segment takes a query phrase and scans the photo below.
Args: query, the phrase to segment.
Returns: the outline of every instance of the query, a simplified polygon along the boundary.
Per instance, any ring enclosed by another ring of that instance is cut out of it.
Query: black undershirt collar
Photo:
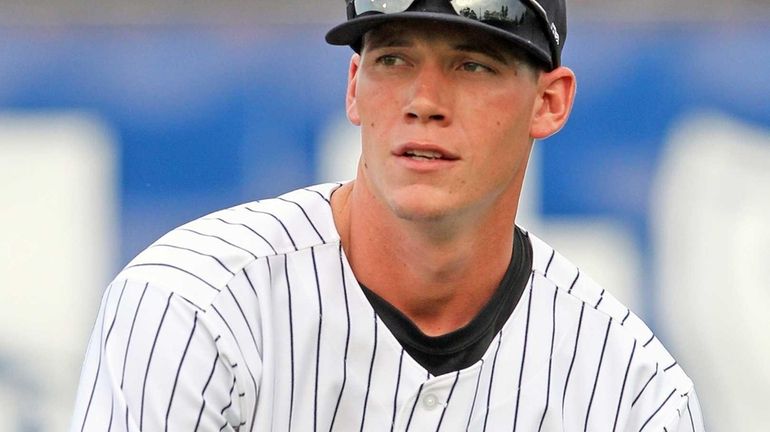
[[[436,376],[466,368],[480,360],[494,338],[510,317],[524,290],[532,269],[532,250],[530,240],[526,234],[516,226],[514,234],[514,243],[511,261],[498,288],[480,312],[465,326],[449,333],[435,337],[426,335],[407,317],[392,305],[360,283],[360,286],[377,314],[409,355],[433,375]]]

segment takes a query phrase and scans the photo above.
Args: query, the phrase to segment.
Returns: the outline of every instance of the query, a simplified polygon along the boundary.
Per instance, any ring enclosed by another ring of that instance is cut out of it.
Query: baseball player
[[[213,213],[169,232],[131,261],[106,290],[85,359],[71,431],[704,431],[693,383],[638,317],[542,240],[513,223],[532,142],[557,132],[567,120],[576,90],[574,73],[559,63],[567,31],[564,0],[479,0],[393,1],[347,0],[347,21],[327,33],[328,43],[353,46],[346,100],[348,118],[361,129],[362,154],[355,180],[342,184],[321,184]]]

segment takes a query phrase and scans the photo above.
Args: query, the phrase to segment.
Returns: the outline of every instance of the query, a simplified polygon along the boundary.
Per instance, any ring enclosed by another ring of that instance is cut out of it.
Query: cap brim
[[[329,44],[355,46],[360,43],[361,39],[366,32],[385,23],[408,20],[421,21],[429,21],[449,23],[475,28],[488,32],[502,39],[518,46],[546,64],[551,65],[550,54],[534,44],[526,38],[482,22],[451,14],[435,12],[421,12],[408,11],[399,13],[385,14],[381,13],[358,17],[336,26],[327,32],[325,39]]]

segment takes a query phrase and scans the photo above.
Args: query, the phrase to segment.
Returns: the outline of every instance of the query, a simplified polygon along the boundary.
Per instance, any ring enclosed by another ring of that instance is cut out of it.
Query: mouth
[[[436,146],[430,145],[421,145],[412,144],[404,146],[396,152],[396,155],[418,161],[430,161],[443,160],[450,161],[459,160],[458,156]]]
[[[439,152],[435,151],[413,150],[408,150],[401,156],[409,157],[416,160],[429,160],[444,159],[443,155]]]

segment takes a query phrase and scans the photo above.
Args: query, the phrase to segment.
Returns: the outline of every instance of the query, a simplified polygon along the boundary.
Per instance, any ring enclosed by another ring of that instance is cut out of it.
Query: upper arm
[[[178,295],[145,283],[121,281],[112,284],[105,293],[89,344],[81,375],[71,430],[75,431],[179,430],[225,430],[236,429],[245,422],[244,404],[241,400],[245,392],[246,381],[238,370],[238,353],[223,348],[221,338],[228,338],[215,330],[207,313]]]

